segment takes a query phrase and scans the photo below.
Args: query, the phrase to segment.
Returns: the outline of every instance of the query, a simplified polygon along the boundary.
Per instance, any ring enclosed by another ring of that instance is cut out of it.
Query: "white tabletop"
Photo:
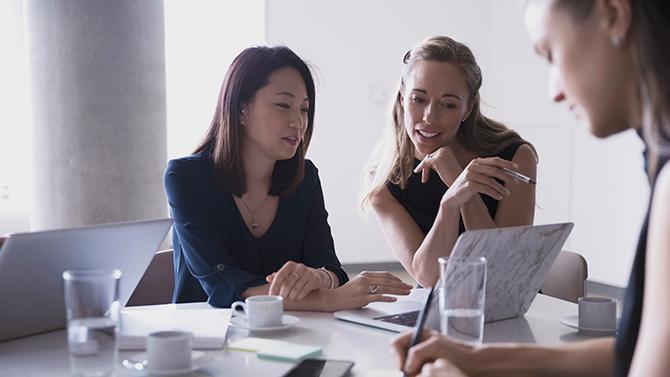
[[[352,375],[358,377],[367,375],[374,371],[394,369],[389,343],[396,333],[336,320],[331,313],[301,312],[288,312],[302,319],[297,327],[279,333],[259,335],[266,338],[279,339],[299,344],[322,346],[324,358],[350,360],[355,362]],[[487,324],[484,331],[484,342],[529,342],[547,345],[583,340],[589,338],[559,323],[560,318],[577,313],[577,305],[542,295],[538,295],[524,317]],[[69,363],[64,330],[29,337],[0,343],[0,377],[11,376],[69,376]],[[294,364],[257,359],[252,353],[223,350],[210,351],[213,360],[192,376],[280,376],[291,368]],[[165,305],[129,308],[124,310],[158,310],[186,308],[208,310],[209,306],[205,303]],[[232,341],[249,336],[246,331],[231,327],[227,338]],[[120,352],[121,361],[137,352]],[[119,367],[119,376],[131,375],[123,367]]]

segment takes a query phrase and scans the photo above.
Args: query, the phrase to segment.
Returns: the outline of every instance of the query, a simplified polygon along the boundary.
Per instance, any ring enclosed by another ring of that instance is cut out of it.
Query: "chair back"
[[[557,298],[577,303],[578,298],[585,295],[585,286],[588,275],[588,268],[587,263],[583,256],[578,253],[562,250],[547,275],[541,289],[542,293]]]

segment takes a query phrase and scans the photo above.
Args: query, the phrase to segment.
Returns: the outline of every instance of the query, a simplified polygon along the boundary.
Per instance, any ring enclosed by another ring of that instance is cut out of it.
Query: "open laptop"
[[[485,315],[485,322],[489,322],[511,318],[525,314],[542,285],[547,274],[554,262],[573,227],[573,222],[556,224],[488,229],[484,230],[468,231],[460,235],[450,255],[462,257],[485,257],[487,261],[487,277]],[[413,292],[410,296],[393,303],[373,303],[362,309],[335,312],[334,316],[338,319],[397,332],[403,332],[414,325],[425,298],[425,292]],[[439,330],[439,300],[433,300],[425,326]]]
[[[0,312],[0,341],[63,328],[66,324],[62,276],[63,271],[70,269],[119,269],[123,272],[120,282],[119,303],[121,307],[125,305],[172,224],[170,219],[107,224],[80,228],[15,234],[7,238],[0,249],[0,301],[2,305]]]

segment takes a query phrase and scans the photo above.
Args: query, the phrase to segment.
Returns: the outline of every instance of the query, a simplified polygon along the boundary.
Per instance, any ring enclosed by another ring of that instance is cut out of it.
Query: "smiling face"
[[[622,131],[640,123],[636,108],[636,91],[632,62],[626,51],[624,38],[627,30],[616,8],[604,6],[602,1],[595,4],[590,14],[580,18],[565,9],[555,6],[555,0],[535,0],[528,3],[525,12],[525,19],[528,32],[537,53],[546,59],[550,65],[549,73],[551,97],[556,102],[567,101],[570,109],[580,118],[586,121],[592,134],[598,137],[605,137]]]
[[[404,123],[406,131],[416,150],[416,157],[420,158],[453,141],[458,131],[461,121],[465,120],[469,113],[468,102],[469,96],[464,73],[455,65],[451,63],[430,61],[423,60],[416,63],[409,73],[402,94],[402,105],[404,113]]]
[[[248,150],[253,150],[273,160],[287,160],[294,156],[307,130],[309,103],[305,84],[299,72],[293,68],[287,67],[278,70],[269,75],[267,84],[256,92],[252,101],[243,108],[242,121],[242,146]]]

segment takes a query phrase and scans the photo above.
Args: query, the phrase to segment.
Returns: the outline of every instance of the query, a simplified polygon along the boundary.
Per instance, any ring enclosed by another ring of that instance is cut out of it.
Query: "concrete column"
[[[30,226],[34,230],[68,227],[107,222],[166,217],[167,211],[162,185],[162,175],[166,162],[166,111],[163,1],[157,0],[25,0],[24,7],[34,133],[34,186]]]

